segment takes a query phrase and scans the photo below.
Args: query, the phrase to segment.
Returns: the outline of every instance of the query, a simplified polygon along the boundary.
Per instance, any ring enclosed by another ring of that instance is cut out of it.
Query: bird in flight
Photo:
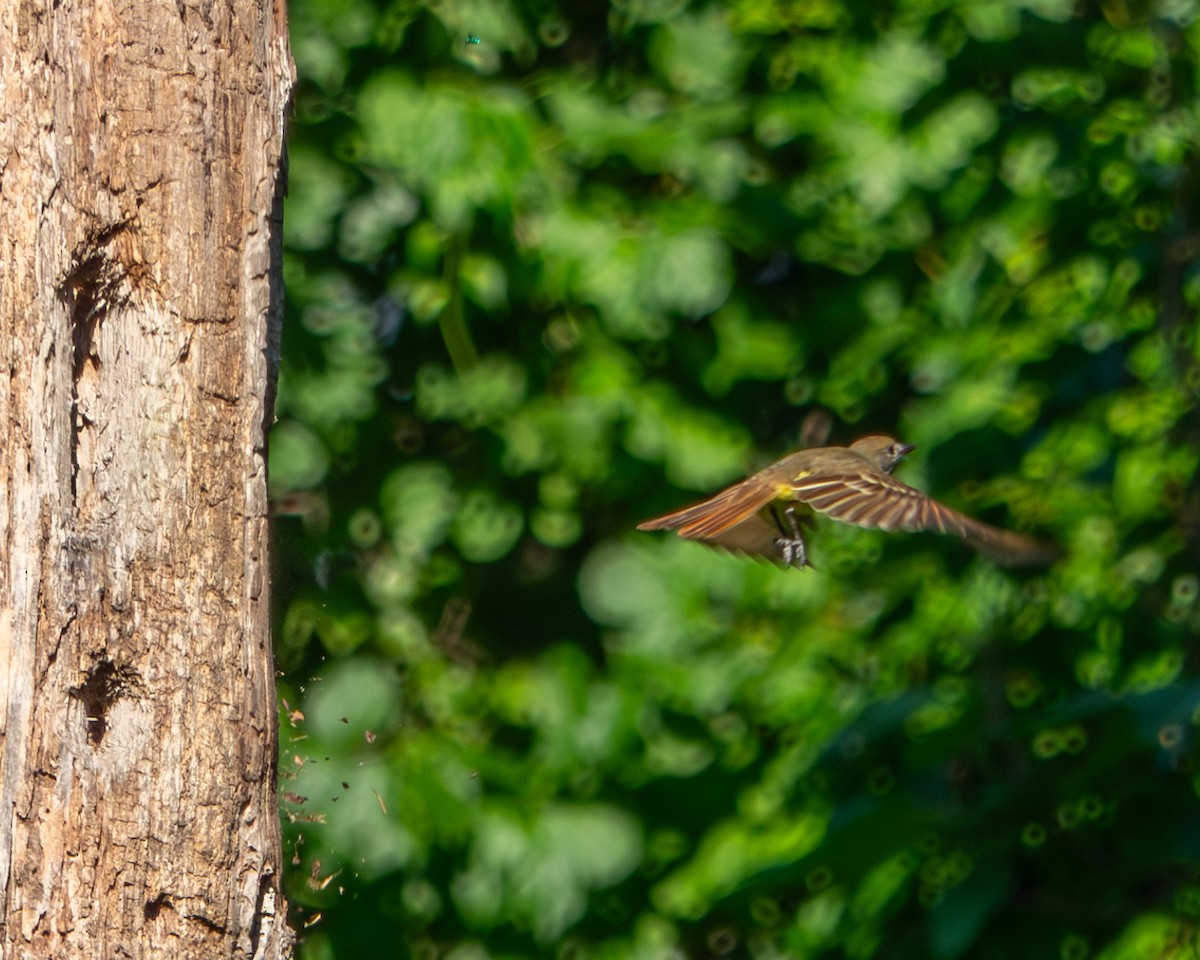
[[[1011,566],[1048,565],[1061,555],[1056,548],[1024,535],[985,524],[941,504],[892,476],[893,469],[914,447],[884,435],[868,435],[845,447],[821,447],[795,452],[699,504],[639,524],[638,530],[674,530],[682,537],[737,552],[765,558],[783,566],[802,568],[810,564],[802,531],[817,513],[857,526],[888,531],[931,531],[957,535],[998,564]]]

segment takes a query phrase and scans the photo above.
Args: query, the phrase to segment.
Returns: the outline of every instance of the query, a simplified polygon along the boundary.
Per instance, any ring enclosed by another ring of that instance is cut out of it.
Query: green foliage
[[[296,0],[291,13],[299,75],[286,223],[288,309],[271,474],[276,503],[284,809],[302,960],[361,957],[997,957],[1128,958],[1195,955],[1200,918],[1200,663],[1200,348],[1196,226],[1199,28],[1191,5],[999,0],[968,4],[659,0],[606,4]],[[835,415],[833,443],[884,430],[919,446],[901,476],[964,511],[1060,542],[1067,556],[1050,570],[1003,572],[951,539],[881,534],[819,523],[809,546],[816,570],[781,570],[632,529],[639,520],[697,499],[798,445],[800,422],[817,406]]]

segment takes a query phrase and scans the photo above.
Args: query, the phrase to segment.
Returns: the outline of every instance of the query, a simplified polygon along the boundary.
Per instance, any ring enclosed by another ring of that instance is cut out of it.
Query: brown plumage
[[[881,529],[888,532],[929,530],[959,536],[996,562],[1007,565],[1043,565],[1054,561],[1060,555],[1055,548],[1026,536],[987,525],[943,505],[891,476],[894,467],[913,448],[886,435],[869,435],[846,447],[822,447],[796,452],[697,505],[639,524],[638,530],[675,529],[680,536],[738,552],[764,557],[781,565],[803,567],[809,563],[801,530],[816,512],[860,527]]]

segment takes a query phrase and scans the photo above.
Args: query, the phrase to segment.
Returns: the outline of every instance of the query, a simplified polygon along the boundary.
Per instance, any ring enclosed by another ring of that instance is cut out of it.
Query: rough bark
[[[264,431],[272,400],[284,119],[292,80],[283,0],[0,0],[0,586],[0,879],[5,895],[0,951],[2,957],[281,957],[291,950],[280,889],[280,850],[274,775],[276,710],[268,633],[267,532]]]

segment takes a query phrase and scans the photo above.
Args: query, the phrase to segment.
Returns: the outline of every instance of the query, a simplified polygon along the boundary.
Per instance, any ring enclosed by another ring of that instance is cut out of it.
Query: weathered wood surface
[[[0,957],[279,957],[291,954],[282,901],[274,766],[276,713],[268,628],[268,556],[264,434],[273,391],[283,139],[292,76],[283,0],[95,0],[76,3],[1,1],[0,10],[0,617],[0,879],[5,895]]]

